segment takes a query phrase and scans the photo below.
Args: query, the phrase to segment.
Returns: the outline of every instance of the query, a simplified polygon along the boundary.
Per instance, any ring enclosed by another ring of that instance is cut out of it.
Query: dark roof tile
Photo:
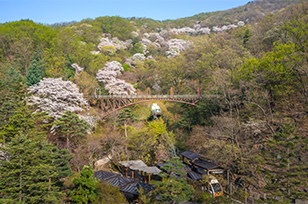
[[[198,160],[194,161],[192,164],[205,169],[208,170],[218,167],[220,166],[214,163],[209,162],[201,159]]]
[[[191,160],[193,160],[201,157],[202,156],[194,152],[188,150],[186,151],[181,153],[181,155]]]
[[[116,177],[110,178],[105,180],[105,182],[107,182],[111,184],[112,184],[112,186],[122,187],[123,186],[136,181],[135,179],[128,178],[121,176]]]
[[[98,171],[97,170],[94,174],[95,178],[101,180],[99,181],[103,181],[107,179],[119,176],[121,176],[121,175],[116,173],[104,171],[102,170]]]
[[[190,179],[191,177],[191,180],[196,181],[202,180],[202,175],[195,172],[191,172],[193,171],[187,173],[187,174]]]

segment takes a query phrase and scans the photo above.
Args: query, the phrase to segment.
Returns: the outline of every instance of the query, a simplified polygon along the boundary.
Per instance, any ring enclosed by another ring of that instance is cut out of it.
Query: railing
[[[198,95],[95,95],[95,98],[108,99],[114,99],[112,98],[119,99],[184,99],[191,98],[195,99],[199,98]]]

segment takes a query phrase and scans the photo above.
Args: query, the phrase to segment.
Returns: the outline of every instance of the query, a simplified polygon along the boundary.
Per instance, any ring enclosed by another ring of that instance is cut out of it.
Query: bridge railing
[[[159,99],[183,99],[192,98],[194,99],[199,98],[198,95],[95,95],[95,98],[108,99],[116,98],[117,99],[121,98],[124,99]]]

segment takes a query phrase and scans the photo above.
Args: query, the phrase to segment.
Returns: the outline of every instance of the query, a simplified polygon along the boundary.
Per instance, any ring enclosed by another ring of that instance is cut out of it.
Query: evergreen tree
[[[132,123],[137,121],[137,119],[133,113],[132,113],[131,109],[127,108],[124,108],[118,116],[117,120],[116,120],[120,125],[124,125],[125,135],[126,139],[127,137],[127,127],[126,127],[128,122],[129,122],[130,119]]]
[[[34,119],[32,114],[28,108],[28,106],[21,106],[16,112],[9,120],[7,124],[8,125],[5,125],[0,133],[0,134],[4,139],[5,141],[13,139],[16,136],[21,134],[26,135],[30,135],[29,133],[30,131],[34,131],[35,127],[34,126]]]
[[[250,31],[248,28],[245,32],[243,39],[243,44],[246,45],[249,40],[251,36],[253,36],[250,32]]]
[[[167,202],[172,201],[172,203],[177,203],[183,201],[187,201],[193,198],[193,195],[194,191],[192,186],[187,184],[187,182],[186,178],[179,178],[185,174],[187,173],[183,171],[183,170],[185,166],[182,162],[179,157],[174,157],[167,161],[167,164],[160,168],[166,172],[160,173],[160,175],[163,178],[162,181],[152,181],[152,185],[153,184],[158,188],[154,189],[159,193],[163,201]]]
[[[75,186],[73,190],[68,193],[71,195],[71,200],[75,203],[81,204],[86,203],[90,204],[91,203],[97,203],[99,198],[99,194],[98,189],[99,182],[94,176],[94,172],[92,168],[93,167],[84,166],[82,171],[81,172],[79,177],[73,179],[73,183]]]
[[[0,131],[5,124],[6,126],[9,120],[11,116],[12,117],[17,109],[19,101],[19,96],[13,92],[5,91],[4,91],[0,93]]]
[[[89,125],[83,120],[79,119],[79,117],[71,112],[69,111],[68,111],[59,118],[54,123],[57,127],[57,133],[61,138],[65,138],[66,140],[66,147],[70,152],[71,146],[71,142],[75,142],[82,140],[86,134]]]
[[[0,170],[1,174],[0,175],[0,198],[6,203],[31,203],[35,204],[42,203],[57,203],[63,194],[59,192],[58,188],[54,184],[53,179],[57,177],[55,167],[51,165],[52,161],[52,156],[50,152],[46,151],[47,147],[52,145],[29,139],[29,135],[15,135],[5,146],[1,148],[1,151],[8,152],[10,156],[10,160],[1,161]]]
[[[102,182],[99,187],[99,202],[97,202],[101,204],[114,203],[124,204],[128,203],[124,195],[124,194],[121,193],[119,188],[118,187],[114,187],[110,184],[105,182]]]
[[[10,91],[15,93],[21,97],[22,98],[25,91],[26,91],[25,88],[23,81],[23,77],[20,72],[21,71],[16,71],[12,66],[7,73],[4,80],[3,79],[4,87],[2,87]]]
[[[296,135],[296,127],[289,120],[284,125],[281,131],[276,134],[273,139],[268,139],[267,147],[263,151],[263,158],[259,158],[260,163],[264,165],[259,169],[266,174],[267,186],[266,184],[265,188],[268,192],[272,193],[272,197],[277,196],[283,196],[285,200],[293,198],[302,198],[307,199],[308,197],[307,193],[303,191],[307,187],[308,177],[308,166],[306,162],[301,161],[301,156],[306,155],[306,150],[308,146],[307,141]]]
[[[25,103],[25,101],[23,101],[19,103],[19,108],[15,113],[9,120],[7,124],[3,127],[0,133],[0,137],[1,136],[7,140],[11,140],[13,138],[17,135],[23,134],[24,135],[29,135],[35,140],[42,141],[46,139],[46,132],[50,130],[51,124],[52,123],[49,123],[50,118],[47,113],[43,112],[32,114],[28,107]]]
[[[39,82],[42,78],[42,73],[40,59],[37,52],[36,52],[33,57],[32,61],[27,73],[26,78],[26,83],[28,87],[39,83]]]
[[[68,150],[64,149],[59,149],[55,146],[49,146],[48,149],[49,147],[48,151],[52,153],[51,155],[52,157],[52,161],[51,165],[55,167],[55,171],[57,174],[57,175],[54,179],[55,185],[59,187],[63,187],[63,185],[64,181],[62,179],[72,175],[75,174],[71,171],[69,166],[68,165],[68,164],[73,157],[69,152]]]

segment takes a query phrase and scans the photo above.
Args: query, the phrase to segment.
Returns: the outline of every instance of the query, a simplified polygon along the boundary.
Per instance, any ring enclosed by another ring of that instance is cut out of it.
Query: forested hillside
[[[295,199],[308,199],[308,92],[308,2],[290,1],[258,0],[234,9],[197,15],[183,19],[160,21],[143,18],[100,17],[64,24],[49,26],[25,20],[0,24],[0,203],[126,203],[125,199],[118,189],[94,180],[92,167],[97,160],[108,154],[112,162],[102,168],[108,171],[118,171],[119,160],[141,160],[149,166],[164,162],[188,149],[203,155],[230,172],[231,186],[224,190],[243,203],[247,192],[252,191],[266,193],[266,198],[258,202],[265,203],[290,202]],[[130,106],[102,119],[102,111],[104,104],[93,96],[99,87],[102,95],[146,95],[149,91],[153,95],[169,95],[171,87],[175,95],[196,95],[200,89],[200,96],[207,99],[198,101],[198,106],[167,102],[156,102],[161,109],[162,117],[151,121],[150,102]],[[202,203],[230,203],[229,197],[214,199],[197,190],[188,189],[181,199]],[[156,192],[163,198],[168,193],[167,200],[156,199],[155,194],[140,193],[143,203],[166,202],[174,193],[164,189],[164,184],[157,184]],[[227,182],[219,178],[224,187]],[[184,184],[173,182],[184,188]]]
[[[281,1],[273,0],[251,0],[245,5],[234,8],[228,10],[211,12],[205,13],[201,13],[190,17],[173,20],[167,20],[163,22],[174,27],[181,26],[181,27],[188,26],[193,26],[194,21],[200,21],[202,26],[211,27],[216,26],[220,26],[232,24],[235,22],[242,21],[252,24],[260,20],[265,16],[271,14],[275,14],[288,6],[293,3],[299,3],[303,1],[299,0],[279,0]]]

